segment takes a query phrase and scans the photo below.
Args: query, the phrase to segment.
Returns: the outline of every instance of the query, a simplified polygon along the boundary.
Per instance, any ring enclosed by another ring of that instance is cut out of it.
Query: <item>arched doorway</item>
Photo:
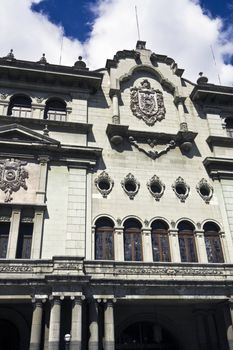
[[[9,350],[19,350],[20,348],[20,340],[19,333],[16,326],[11,322],[7,320],[3,319],[0,319],[0,349]]]
[[[152,322],[145,321],[141,322],[137,322],[132,324],[124,329],[120,334],[116,342],[116,350],[142,350],[146,349],[157,350],[179,350],[179,347],[177,343],[170,333],[159,325]]]

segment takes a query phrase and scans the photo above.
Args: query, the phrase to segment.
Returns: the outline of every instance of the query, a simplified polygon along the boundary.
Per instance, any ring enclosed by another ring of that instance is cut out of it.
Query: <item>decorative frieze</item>
[[[162,155],[167,153],[170,150],[175,148],[176,146],[176,142],[173,140],[170,141],[163,149],[159,151],[155,150],[150,150],[154,148],[157,143],[157,141],[155,140],[151,141],[153,140],[148,139],[147,142],[151,149],[147,150],[145,148],[138,144],[138,142],[133,138],[135,137],[130,136],[129,139],[130,144],[145,154],[149,157],[154,160],[158,158]]]

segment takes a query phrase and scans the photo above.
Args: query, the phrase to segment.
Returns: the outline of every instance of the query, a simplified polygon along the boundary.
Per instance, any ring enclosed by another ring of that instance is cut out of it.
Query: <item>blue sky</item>
[[[92,8],[97,2],[97,0],[43,0],[41,3],[32,5],[32,10],[38,12],[42,12],[48,15],[49,19],[56,24],[60,24],[64,29],[65,35],[78,39],[83,42],[88,39],[91,29],[91,25],[95,17],[94,12]],[[200,3],[203,9],[209,11],[212,16],[214,17],[218,16],[224,19],[225,26],[233,20],[233,0],[200,0]],[[140,17],[140,11],[139,13],[139,19]]]
[[[179,67],[185,69],[185,77],[195,82],[201,70],[208,77],[210,82],[219,83],[218,76],[220,76],[222,85],[233,85],[233,0],[1,0],[0,23],[0,57],[5,55],[13,48],[16,59],[38,61],[44,52],[49,63],[68,65],[72,66],[80,54],[90,69],[97,69],[105,66],[107,59],[111,59],[117,51],[125,49],[134,49],[138,38],[137,33],[134,8],[137,4],[141,36],[141,39],[147,41],[147,48],[156,53],[172,57],[177,63]],[[211,49],[213,49],[215,59],[214,63]]]

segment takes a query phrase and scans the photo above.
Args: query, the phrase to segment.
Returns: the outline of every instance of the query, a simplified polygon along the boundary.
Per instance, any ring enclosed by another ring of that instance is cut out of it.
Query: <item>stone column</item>
[[[89,327],[89,331],[90,335],[88,345],[88,350],[98,350],[99,342],[99,336],[98,317],[98,305],[96,300],[92,299],[89,305],[89,318],[90,322]]]
[[[123,227],[115,227],[114,234],[114,252],[115,260],[118,261],[124,261],[124,242],[123,231]]]
[[[175,102],[177,106],[179,116],[180,124],[180,130],[183,131],[187,131],[188,129],[187,122],[185,116],[184,107],[184,103],[185,97],[178,96],[175,98]]]
[[[114,325],[114,311],[113,306],[116,301],[115,299],[107,299],[109,300],[104,299],[105,306],[104,313],[104,350],[114,350],[115,348],[115,344]]]
[[[178,234],[178,230],[174,229],[170,229],[172,230],[169,230],[169,241],[171,256],[171,261],[173,262],[177,262],[177,263],[181,262],[180,252],[179,245]]]
[[[34,259],[38,259],[40,258],[41,244],[42,231],[43,227],[43,223],[44,211],[39,209],[36,209],[35,212],[34,223],[33,230],[32,241],[31,258]]]
[[[20,221],[20,217],[21,213],[20,209],[16,209],[16,208],[12,210],[11,223],[9,237],[8,249],[7,254],[7,258],[10,259],[14,259],[16,258],[17,244],[18,240],[18,236]]]
[[[200,231],[202,230],[198,231],[195,231],[196,235],[196,241],[195,239],[196,245],[198,258],[198,262],[203,263],[208,263],[208,261],[206,249],[204,237],[204,231]]]
[[[32,324],[31,329],[30,346],[29,350],[40,350],[41,334],[42,325],[42,321],[43,307],[42,300],[34,300],[33,303],[33,309]]]
[[[151,229],[147,228],[143,228],[142,231],[142,241],[143,257],[143,261],[146,262],[153,262],[152,248],[151,233]]]
[[[113,124],[120,124],[120,119],[119,108],[118,93],[116,92],[114,92],[112,96],[112,110],[113,114],[112,119]]]
[[[229,322],[226,322],[227,326],[227,337],[229,348],[229,350],[233,350],[233,300],[229,300],[228,308],[230,315],[230,321],[231,323],[229,327]]]
[[[72,312],[71,331],[71,335],[70,350],[81,350],[82,342],[82,301],[86,298],[83,296],[81,297],[71,297],[71,300],[73,300],[72,305]]]
[[[58,350],[59,348],[60,330],[60,326],[61,306],[61,299],[58,297],[54,297],[51,301],[50,321],[49,328],[49,333],[48,350]]]
[[[49,158],[48,156],[40,156],[38,157],[39,165],[39,181],[38,188],[36,192],[36,197],[37,203],[43,204],[44,202],[45,204],[46,194],[46,190],[47,174],[47,170],[48,166]]]

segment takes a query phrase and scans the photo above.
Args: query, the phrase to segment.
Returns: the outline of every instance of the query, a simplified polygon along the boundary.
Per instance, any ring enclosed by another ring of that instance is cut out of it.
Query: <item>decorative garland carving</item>
[[[176,195],[180,200],[181,202],[185,202],[185,201],[189,194],[190,188],[188,184],[186,183],[182,177],[178,177],[175,181],[173,185],[172,184],[172,188]]]
[[[130,143],[140,151],[147,155],[149,157],[154,160],[158,158],[162,155],[167,153],[170,150],[176,147],[176,144],[174,140],[171,140],[166,146],[163,150],[159,151],[154,151],[148,150],[150,151],[145,150],[145,149],[138,145],[137,141],[131,136],[129,138]],[[148,139],[147,142],[152,149],[157,143],[156,140],[150,141],[152,140]]]
[[[110,192],[111,192],[114,185],[114,181],[111,178],[107,172],[103,171],[95,180],[95,184],[98,190],[102,195],[105,199]]]
[[[9,202],[13,199],[11,195],[12,195],[13,192],[17,192],[21,187],[27,191],[27,187],[25,179],[28,178],[28,172],[23,166],[27,165],[27,162],[18,160],[11,158],[12,159],[0,160],[0,188],[5,194],[5,202]]]
[[[161,197],[162,197],[164,193],[165,187],[164,183],[161,181],[157,175],[154,175],[147,183],[147,187],[152,196],[154,197],[156,201],[159,201]],[[156,188],[153,192],[153,186],[157,187]],[[159,190],[160,188],[160,191],[157,191],[157,189]]]
[[[196,189],[202,199],[203,199],[208,205],[213,195],[213,187],[208,183],[206,179],[202,178],[199,182],[196,187]]]
[[[122,187],[127,195],[128,195],[132,201],[138,192],[140,187],[140,184],[136,179],[133,174],[129,173],[121,182]]]
[[[135,87],[131,88],[131,92],[130,96],[131,100],[130,105],[132,112],[136,117],[143,120],[147,125],[152,126],[154,125],[156,121],[160,121],[165,118],[166,111],[164,106],[163,95],[161,91],[157,89],[151,88],[150,82],[145,78],[141,83],[141,87]]]

